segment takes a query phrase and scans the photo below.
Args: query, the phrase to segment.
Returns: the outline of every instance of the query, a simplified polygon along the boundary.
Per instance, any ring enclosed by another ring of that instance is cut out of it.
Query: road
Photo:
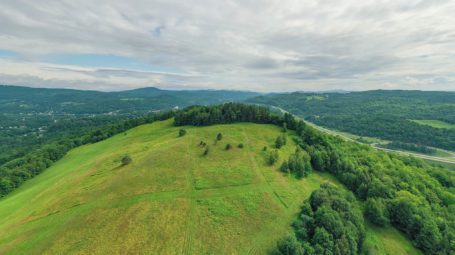
[[[436,161],[445,163],[454,164],[455,164],[455,155],[453,155],[453,157],[448,158],[433,156],[422,154],[404,151],[390,149],[379,147],[374,143],[369,145],[378,150],[380,150],[398,154],[403,155],[411,156],[424,159]],[[298,117],[294,115],[296,118],[303,121],[310,126],[318,130],[328,134],[338,136],[345,140],[358,143],[361,144],[365,144],[358,141],[340,133],[323,127],[317,125],[302,118]],[[272,106],[272,107],[277,109],[283,113],[289,113],[289,112],[281,108],[276,106]]]

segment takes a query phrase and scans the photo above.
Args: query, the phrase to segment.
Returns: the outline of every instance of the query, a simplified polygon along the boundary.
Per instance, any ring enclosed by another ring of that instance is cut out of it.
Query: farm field
[[[330,175],[315,173],[301,180],[283,174],[277,170],[279,163],[269,167],[265,162],[264,146],[271,148],[275,139],[281,132],[277,126],[246,123],[203,127],[185,127],[187,134],[178,138],[178,128],[172,125],[172,119],[135,128],[98,143],[77,148],[40,175],[27,182],[14,192],[0,200],[0,254],[215,254],[264,254],[273,249],[277,241],[285,236],[303,201],[323,182],[330,182],[339,185]],[[375,254],[419,254],[406,238],[394,229],[367,227],[367,245],[374,245]],[[293,152],[296,147],[290,136],[287,145],[280,149],[280,161]],[[120,160],[126,153],[133,159],[130,164],[122,166]],[[204,149],[198,145],[203,141],[211,148],[207,156],[202,156]],[[214,144],[217,133],[223,133],[223,139]],[[226,143],[232,144],[232,149],[225,150]],[[236,147],[241,143],[245,144],[243,148]]]

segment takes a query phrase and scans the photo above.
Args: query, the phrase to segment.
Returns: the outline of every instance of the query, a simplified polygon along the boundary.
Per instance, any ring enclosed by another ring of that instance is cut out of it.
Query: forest
[[[246,100],[253,103],[278,106],[309,121],[321,126],[362,136],[369,136],[394,141],[434,147],[450,150],[455,150],[455,129],[433,127],[429,125],[422,125],[412,120],[433,120],[451,124],[455,124],[455,92],[392,91],[378,90],[374,91],[340,93],[302,93],[298,92],[286,94],[274,94],[262,96]]]

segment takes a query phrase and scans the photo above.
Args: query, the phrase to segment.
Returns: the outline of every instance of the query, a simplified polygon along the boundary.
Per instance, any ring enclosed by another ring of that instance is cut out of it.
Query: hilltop
[[[121,253],[189,254],[238,253],[262,254],[274,248],[276,242],[286,234],[302,203],[323,181],[340,185],[333,177],[315,172],[301,180],[278,172],[277,167],[266,164],[264,146],[272,148],[277,135],[281,134],[281,128],[271,125],[247,123],[209,126],[205,127],[185,127],[186,135],[178,138],[178,128],[172,125],[171,119],[137,127],[101,142],[76,148],[42,174],[27,182],[17,190],[0,201],[0,254],[56,254],[89,253],[94,254]],[[371,230],[368,236],[379,248],[404,254],[406,250],[413,249],[405,238],[394,229],[376,231]],[[294,152],[296,144],[289,138],[288,144],[280,150],[280,162]],[[205,157],[199,141],[205,141],[210,147],[210,153]],[[120,160],[127,153],[133,161],[123,167]],[[215,136],[222,132],[223,138],[214,145]],[[227,143],[234,145],[229,151],[224,148]],[[396,241],[386,241],[392,235]],[[290,138],[296,134],[288,133]],[[239,148],[241,142],[245,147]]]

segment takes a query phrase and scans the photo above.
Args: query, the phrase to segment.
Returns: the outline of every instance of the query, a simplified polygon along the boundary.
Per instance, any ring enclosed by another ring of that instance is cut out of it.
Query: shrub
[[[218,141],[222,140],[222,136],[223,137],[221,133],[218,133],[216,137],[217,142]]]
[[[269,154],[267,159],[267,163],[270,165],[273,165],[278,161],[279,155],[277,150],[272,150]]]
[[[204,156],[208,155],[209,151],[209,147],[207,146],[206,145],[204,152],[203,151],[203,156]]]
[[[240,145],[239,143],[237,147],[240,148],[244,148],[244,144],[242,143],[240,143]]]
[[[185,135],[186,135],[186,130],[184,129],[179,129],[179,137],[181,137]]]
[[[124,155],[126,156],[123,156],[121,160],[122,166],[124,166],[130,164],[132,161],[131,157],[128,155]]]
[[[228,150],[230,150],[232,148],[231,144],[226,144],[226,145],[225,149]]]
[[[275,147],[278,149],[285,145],[286,145],[287,141],[286,137],[283,133],[283,135],[278,136],[275,141]]]

